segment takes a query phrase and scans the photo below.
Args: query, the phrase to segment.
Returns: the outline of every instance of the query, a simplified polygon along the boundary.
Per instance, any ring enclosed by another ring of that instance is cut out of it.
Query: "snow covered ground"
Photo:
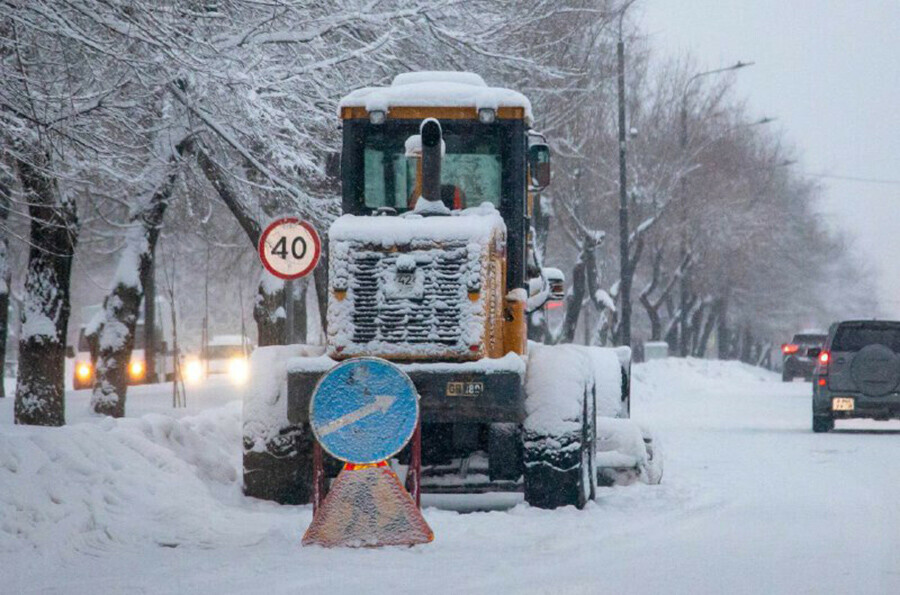
[[[188,409],[172,411],[169,385],[130,389],[126,420],[96,419],[87,414],[88,391],[69,392],[66,428],[54,429],[12,426],[12,397],[0,401],[0,593],[369,593],[374,592],[479,593],[900,593],[900,423],[840,422],[836,433],[817,435],[810,433],[810,387],[806,383],[781,384],[779,376],[735,363],[670,360],[636,366],[632,416],[652,427],[666,454],[663,484],[608,488],[585,510],[542,511],[519,504],[510,510],[465,514],[428,507],[424,514],[437,536],[432,544],[409,549],[333,550],[300,547],[300,537],[312,518],[310,507],[284,507],[243,497],[240,488],[240,405],[238,393],[222,379],[188,393]]]

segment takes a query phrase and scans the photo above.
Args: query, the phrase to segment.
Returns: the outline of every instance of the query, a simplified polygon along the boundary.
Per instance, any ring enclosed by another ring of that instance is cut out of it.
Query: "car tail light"
[[[817,357],[817,363],[815,367],[814,374],[818,386],[827,386],[828,367],[830,356],[829,352],[823,350]]]
[[[799,345],[793,344],[782,344],[782,352],[786,355],[797,353],[799,349]]]

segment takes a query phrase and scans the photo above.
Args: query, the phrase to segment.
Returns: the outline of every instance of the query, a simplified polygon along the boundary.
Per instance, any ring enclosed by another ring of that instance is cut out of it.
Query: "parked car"
[[[783,362],[782,369],[782,381],[791,382],[796,377],[802,377],[808,381],[811,380],[816,362],[815,356],[810,356],[809,351],[813,349],[821,349],[826,339],[826,333],[805,332],[794,335],[791,341],[782,345]]]
[[[812,426],[814,432],[826,432],[832,430],[836,419],[865,418],[881,420],[900,419],[900,321],[860,320],[837,323],[831,327],[822,350],[812,349],[808,352],[818,358],[813,377]]]
[[[96,343],[96,333],[102,318],[102,304],[83,307],[81,315],[81,321],[76,345],[68,347],[68,356],[74,358],[73,379],[73,386],[76,390],[93,387],[99,347]],[[159,379],[171,380],[174,374],[174,352],[172,348],[174,337],[172,323],[171,308],[168,301],[159,297],[156,300],[155,316],[156,320],[155,327],[156,348],[155,371]],[[143,315],[144,308],[141,302],[139,319],[135,322],[134,335],[134,346],[128,368],[128,385],[144,384],[152,379],[148,379],[145,351],[146,322]]]

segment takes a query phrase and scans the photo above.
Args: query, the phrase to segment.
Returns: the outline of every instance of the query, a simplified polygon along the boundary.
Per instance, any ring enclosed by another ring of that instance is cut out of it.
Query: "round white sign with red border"
[[[287,280],[296,279],[307,275],[317,266],[321,253],[321,244],[318,234],[310,224],[295,217],[286,217],[274,221],[267,226],[260,237],[258,248],[259,256],[264,267],[274,276]]]

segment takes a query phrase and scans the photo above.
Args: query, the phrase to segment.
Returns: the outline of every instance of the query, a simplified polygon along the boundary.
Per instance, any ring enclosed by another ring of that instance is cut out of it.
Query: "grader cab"
[[[557,269],[537,270],[528,247],[533,195],[549,184],[549,150],[542,136],[531,130],[532,114],[529,100],[518,92],[488,86],[474,73],[434,73],[399,74],[389,87],[359,89],[343,99],[339,105],[343,138],[341,165],[343,215],[328,229],[329,291],[325,352],[311,347],[284,347],[277,356],[261,350],[254,365],[283,370],[288,382],[274,394],[249,394],[244,409],[245,493],[292,504],[310,501],[313,460],[308,414],[310,396],[322,375],[339,361],[358,356],[381,357],[395,362],[411,377],[420,396],[422,492],[471,492],[522,491],[529,504],[549,508],[571,504],[581,507],[594,496],[596,481],[596,417],[627,417],[630,366],[629,351],[572,346],[546,346],[527,342],[526,313],[561,295],[563,278]]]

